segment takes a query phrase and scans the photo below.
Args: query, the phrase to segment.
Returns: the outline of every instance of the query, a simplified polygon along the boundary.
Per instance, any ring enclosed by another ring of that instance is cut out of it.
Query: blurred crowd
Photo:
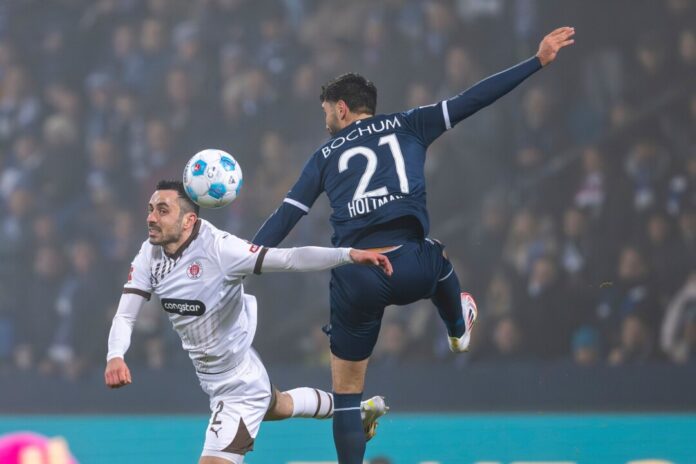
[[[696,2],[692,0],[621,1],[598,3],[533,0],[385,0],[366,2],[302,0],[25,0],[0,5],[0,365],[75,378],[91,366],[103,366],[108,330],[131,260],[145,237],[146,202],[159,178],[180,178],[185,161],[199,149],[215,147],[232,152],[244,169],[245,188],[233,206],[201,214],[219,226],[248,239],[279,204],[310,154],[327,138],[318,97],[321,84],[340,73],[357,70],[375,82],[379,92],[378,112],[394,112],[435,102],[458,93],[483,78],[533,55],[542,36],[557,26],[575,25],[578,41],[547,70],[538,73],[504,99],[460,124],[431,147],[426,165],[433,237],[443,240],[465,288],[476,296],[482,313],[471,353],[457,358],[448,354],[444,329],[429,301],[386,313],[374,363],[440,362],[444,363],[565,361],[586,365],[693,361],[696,347]],[[248,286],[261,302],[256,345],[266,361],[325,365],[329,347],[320,327],[328,321],[328,274],[252,277]],[[128,360],[161,369],[180,348],[162,310],[151,304],[140,315]],[[283,245],[329,245],[328,204],[320,200]]]

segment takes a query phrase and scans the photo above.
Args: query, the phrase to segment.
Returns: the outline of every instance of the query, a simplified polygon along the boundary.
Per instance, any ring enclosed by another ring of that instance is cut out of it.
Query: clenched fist
[[[131,375],[130,371],[123,358],[117,358],[113,358],[108,361],[105,372],[105,382],[108,387],[113,388],[118,388],[132,383]]]

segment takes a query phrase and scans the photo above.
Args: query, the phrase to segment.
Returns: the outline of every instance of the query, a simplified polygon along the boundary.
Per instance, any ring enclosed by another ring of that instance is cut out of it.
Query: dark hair
[[[320,101],[337,102],[342,99],[352,112],[362,112],[374,115],[376,111],[377,95],[377,90],[374,84],[361,75],[354,73],[348,73],[337,77],[321,87]]]
[[[186,192],[183,184],[181,181],[169,180],[160,180],[156,186],[156,190],[172,190],[177,191],[179,198],[184,201],[180,201],[181,209],[182,214],[189,212],[193,212],[197,215],[199,215],[200,207],[194,202],[191,199]]]

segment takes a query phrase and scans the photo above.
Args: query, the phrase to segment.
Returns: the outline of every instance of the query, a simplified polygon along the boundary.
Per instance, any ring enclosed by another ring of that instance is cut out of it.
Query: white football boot
[[[469,293],[463,292],[461,294],[461,303],[463,316],[465,323],[465,332],[460,338],[448,336],[449,347],[452,352],[459,353],[468,351],[472,329],[477,317],[477,306],[473,297]]]
[[[378,423],[377,422],[379,418],[386,414],[389,409],[385,402],[384,397],[380,396],[375,396],[373,397],[361,402],[361,415],[364,433],[367,442],[375,436]]]

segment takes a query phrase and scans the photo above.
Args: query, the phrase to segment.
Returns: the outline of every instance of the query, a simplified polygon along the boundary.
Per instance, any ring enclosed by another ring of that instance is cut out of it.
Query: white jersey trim
[[[354,410],[361,410],[361,407],[359,406],[357,407],[338,408],[334,408],[334,413],[337,412],[347,411]]]
[[[288,203],[298,208],[307,213],[309,212],[310,208],[307,206],[295,200],[288,198],[284,198],[284,202]]]
[[[441,282],[445,280],[451,276],[454,270],[454,268],[452,268],[447,275],[437,281],[440,282]]]
[[[445,125],[447,130],[451,129],[452,128],[446,100],[442,100],[442,108]]]

